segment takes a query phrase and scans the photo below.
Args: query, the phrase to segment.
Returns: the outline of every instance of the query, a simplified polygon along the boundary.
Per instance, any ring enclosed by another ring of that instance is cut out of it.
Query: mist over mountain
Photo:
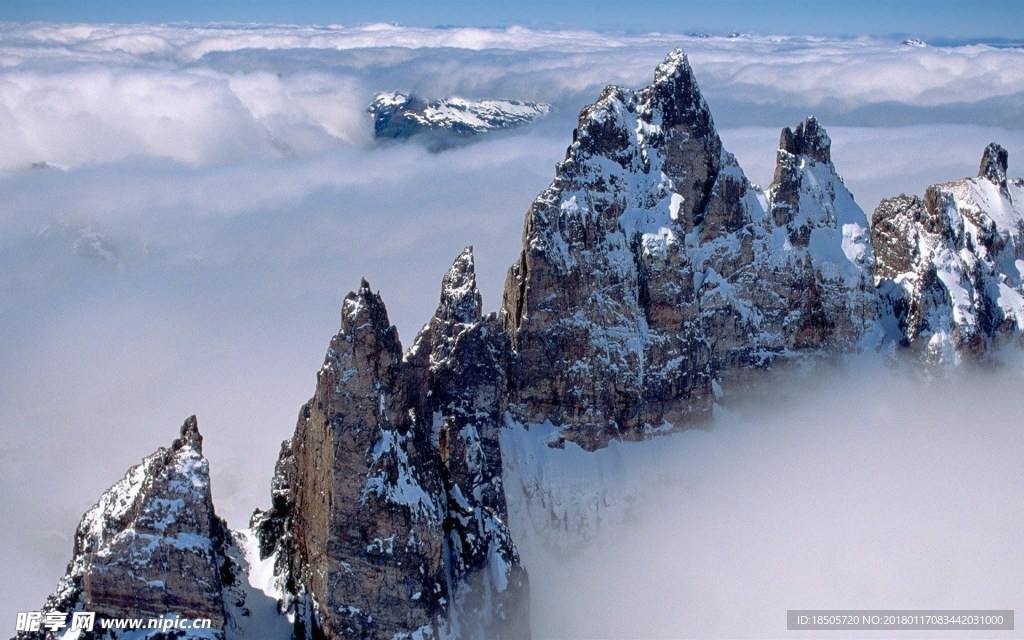
[[[573,36],[590,62],[551,34],[525,31],[333,30],[270,28],[245,35],[227,28],[6,27],[2,86],[4,128],[13,139],[4,156],[2,312],[8,331],[1,343],[5,442],[3,476],[22,490],[4,497],[22,525],[4,534],[11,565],[39,579],[35,596],[6,583],[3,595],[21,611],[38,607],[66,564],[76,519],[126,467],[169,440],[167,428],[190,411],[201,414],[217,511],[234,527],[244,526],[252,507],[266,503],[267,478],[299,407],[310,395],[312,365],[322,360],[325,338],[335,333],[340,298],[365,274],[381,292],[405,347],[436,303],[437,281],[466,244],[473,244],[484,311],[499,308],[506,268],[519,259],[523,211],[551,179],[581,107],[594,101],[608,81],[641,88],[679,36],[628,43],[591,33]],[[715,115],[721,141],[755,184],[773,184],[780,128],[800,124],[811,111],[827,126],[838,177],[869,217],[877,201],[904,192],[924,195],[929,185],[976,174],[981,151],[993,140],[1021,158],[1019,52],[982,47],[905,49],[897,43],[757,38],[685,42],[703,94]],[[362,110],[384,81],[386,85],[435,95],[506,96],[554,103],[557,113],[520,133],[437,155],[414,148],[371,148],[372,123]],[[714,492],[691,506],[727,529],[745,510],[742,504],[715,511]],[[531,547],[523,546],[522,563],[531,574],[531,591],[558,593],[531,568]],[[876,128],[888,112],[911,114],[916,125]],[[989,527],[998,542],[1020,517],[1012,511]],[[715,627],[705,619],[698,633],[745,633],[743,625]],[[915,90],[891,93],[886,76],[912,79]],[[543,607],[537,634],[563,626]],[[938,400],[911,385],[906,395],[925,406]],[[508,518],[514,541],[524,525],[512,504]],[[436,72],[450,55],[458,56],[458,75]],[[724,444],[700,455],[744,458]],[[717,438],[720,431],[674,436],[680,442]],[[821,566],[848,569],[847,560],[824,555]],[[977,574],[953,571],[965,593]],[[947,538],[937,534],[931,547],[948,554]],[[639,495],[641,504],[668,504],[667,499]],[[1004,420],[998,411],[974,430]],[[956,534],[973,541],[981,526]],[[928,467],[912,457],[907,468]]]
[[[800,637],[808,632],[786,632],[786,609],[843,607],[873,609],[882,607],[978,606],[984,608],[1020,608],[1022,600],[1015,576],[1023,562],[1012,539],[1022,517],[1017,466],[1024,443],[1017,428],[1014,407],[1021,369],[999,373],[962,372],[942,381],[927,382],[893,374],[883,366],[831,371],[812,380],[775,384],[771,393],[717,417],[712,431],[689,431],[641,443],[619,443],[591,454],[569,446],[559,451],[534,443],[524,452],[536,472],[515,469],[515,478],[548,493],[542,510],[523,502],[510,504],[510,522],[531,581],[534,637]],[[521,447],[532,440],[521,431],[510,432],[510,450],[522,455]],[[916,637],[921,632],[885,632],[886,637]],[[971,632],[991,639],[1007,632]],[[814,632],[828,638],[849,632]],[[506,486],[516,495],[511,477]]]

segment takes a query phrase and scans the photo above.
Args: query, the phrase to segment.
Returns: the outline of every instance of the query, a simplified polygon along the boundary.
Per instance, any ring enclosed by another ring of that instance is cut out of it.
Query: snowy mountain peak
[[[444,321],[451,321],[466,324],[472,324],[481,320],[482,306],[482,299],[477,286],[474,259],[472,247],[468,246],[459,255],[443,278],[440,303],[435,316]]]
[[[784,128],[781,134],[779,146],[781,150],[794,155],[802,155],[821,163],[831,163],[831,157],[830,148],[831,140],[824,128],[820,126],[815,116],[809,116],[792,130],[788,127]]]
[[[373,292],[368,282],[362,278],[358,291],[347,294],[343,302],[341,320],[342,334],[350,337],[359,332],[370,331],[380,334],[396,333],[393,340],[397,341],[397,330],[390,323],[384,303],[379,294]]]
[[[1008,154],[1007,149],[996,143],[991,143],[985,148],[980,166],[978,176],[986,179],[999,187],[1001,192],[1008,194],[1007,188]]]
[[[98,617],[159,617],[173,615],[189,618],[210,618],[214,628],[202,637],[223,639],[226,628],[238,626],[248,614],[245,595],[234,559],[238,554],[234,541],[224,522],[215,513],[211,496],[208,464],[201,452],[202,439],[194,415],[181,426],[180,435],[169,449],[161,448],[130,469],[124,477],[107,490],[84,516],[76,532],[73,556],[66,575],[44,605],[44,610],[65,613],[76,610],[94,611]],[[97,624],[95,638],[117,638],[114,631],[102,631]]]
[[[1024,181],[1006,179],[1007,152],[997,144],[989,144],[984,151],[979,176],[930,186],[922,198],[904,196],[883,200],[874,213],[871,235],[878,259],[877,272],[880,311],[891,318],[890,331],[898,341],[931,365],[959,364],[965,356],[975,360],[989,357],[997,346],[1020,339],[1024,316],[1024,212],[1018,204],[1024,197]]]
[[[867,217],[845,186],[831,161],[830,148],[831,141],[826,131],[811,115],[792,129],[787,127],[782,130],[774,180],[768,191],[772,217],[777,226],[786,228],[790,245],[798,247],[808,247],[813,243],[817,243],[817,252],[821,255],[825,244],[842,248],[842,252],[857,272],[871,265],[871,255]]]
[[[665,59],[655,68],[653,83],[646,89],[654,95],[663,99],[671,97],[676,99],[681,113],[696,107],[706,109],[687,57],[683,50],[677,48],[668,54]],[[665,126],[670,126],[675,123],[676,119],[670,115],[661,123]]]
[[[874,312],[867,220],[831,164],[829,136],[812,116],[782,134],[775,181],[766,194],[752,186],[732,154],[726,152],[684,53],[676,49],[656,68],[652,85],[635,90],[611,86],[582,111],[574,140],[550,187],[539,196],[527,212],[522,257],[508,272],[502,316],[517,351],[512,377],[522,421],[559,423],[562,436],[590,449],[612,438],[640,438],[653,431],[683,428],[709,412],[713,378],[727,391],[750,377],[749,371],[803,358],[855,350],[870,327]]]
[[[670,78],[676,77],[682,74],[692,75],[692,71],[690,67],[688,59],[683,49],[677,47],[668,53],[663,61],[656,66],[654,84],[665,82]]]
[[[448,142],[453,144],[457,139],[497,130],[515,128],[529,123],[550,112],[550,104],[515,100],[472,100],[456,97],[427,100],[418,96],[395,92],[379,93],[368,108],[369,115],[373,118],[375,137],[402,139],[421,134],[430,134],[438,144],[449,138]]]
[[[675,49],[656,67],[653,84],[644,91],[646,95],[640,99],[648,99],[654,111],[654,122],[664,127],[674,127],[680,125],[699,128],[706,133],[713,129],[709,110],[701,94],[686,55],[681,49]]]

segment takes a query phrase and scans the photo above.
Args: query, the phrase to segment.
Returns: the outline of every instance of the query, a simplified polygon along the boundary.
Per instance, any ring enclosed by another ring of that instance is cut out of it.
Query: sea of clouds
[[[1017,540],[1024,513],[1024,478],[1019,471],[1024,442],[1016,414],[1022,370],[1016,365],[1013,373],[965,372],[943,380],[899,379],[886,369],[863,362],[853,369],[819,372],[813,378],[773,385],[771,397],[745,401],[720,414],[712,431],[690,431],[643,443],[617,443],[591,455],[570,444],[564,450],[538,445],[536,436],[517,430],[504,436],[512,458],[519,458],[505,489],[510,497],[510,523],[531,579],[531,611],[535,638],[579,638],[952,637],[1007,637],[1007,631],[889,632],[786,631],[786,610],[973,609],[1023,610],[1024,600],[1019,579],[1024,557]]]
[[[232,526],[244,526],[253,507],[267,505],[269,479],[280,441],[291,434],[299,407],[309,397],[344,295],[365,276],[380,291],[406,346],[437,304],[440,277],[463,246],[474,244],[486,310],[498,308],[506,269],[518,255],[523,215],[565,152],[578,111],[610,83],[641,87],[673,46],[685,48],[725,142],[755,183],[770,183],[779,131],[813,112],[833,136],[833,161],[868,215],[881,198],[976,173],[983,145],[996,140],[1009,149],[1011,166],[1024,155],[1024,50],[981,45],[918,48],[887,40],[774,37],[702,38],[672,34],[623,35],[523,29],[420,29],[388,25],[309,27],[0,24],[0,408],[0,499],[11,524],[0,531],[0,561],[9,570],[0,585],[0,622],[39,606],[65,568],[78,518],[133,463],[172,440],[185,417],[196,412],[211,464],[216,505]],[[375,92],[412,90],[427,97],[510,98],[550,102],[556,111],[535,125],[435,154],[416,143],[378,144],[365,111]]]

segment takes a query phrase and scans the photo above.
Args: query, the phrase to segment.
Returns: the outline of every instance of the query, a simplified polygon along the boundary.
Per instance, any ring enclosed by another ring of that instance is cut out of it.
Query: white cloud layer
[[[649,82],[655,64],[674,46],[685,46],[726,142],[755,182],[771,180],[779,129],[815,111],[832,134],[835,164],[867,211],[882,197],[975,173],[983,145],[995,140],[1010,149],[1011,174],[1024,154],[1024,61],[1020,50],[973,47],[916,49],[878,40],[831,41],[801,38],[698,38],[667,34],[625,36],[559,31],[355,27],[221,27],[0,24],[0,421],[2,506],[15,525],[0,531],[0,563],[9,569],[0,584],[0,622],[39,605],[69,560],[72,533],[80,515],[127,467],[171,440],[184,417],[197,412],[211,462],[216,505],[234,526],[242,526],[253,506],[265,505],[278,442],[292,433],[297,408],[308,398],[344,296],[364,275],[381,293],[406,345],[437,303],[439,279],[463,245],[474,244],[486,308],[497,309],[506,268],[518,255],[523,216],[533,197],[546,186],[571,137],[577,111],[610,82],[636,86]],[[557,112],[531,127],[435,155],[416,143],[376,145],[365,107],[378,90],[408,90],[432,96],[519,98],[552,102]],[[734,441],[709,434],[718,456]]]
[[[656,442],[620,444],[588,456],[575,449],[537,449],[550,508],[527,514],[515,506],[509,517],[530,575],[535,638],[782,638],[866,636],[864,632],[786,632],[786,609],[1023,609],[1024,595],[1018,584],[1024,561],[1017,539],[1024,516],[1024,479],[1018,469],[1024,446],[1015,408],[1022,371],[966,372],[949,380],[925,382],[869,366],[863,370],[772,385],[769,396],[719,420],[712,432],[684,432]],[[884,637],[920,637],[923,632],[889,632]],[[1007,632],[974,632],[971,637],[1003,637]]]
[[[637,85],[648,81],[652,68],[670,47],[685,46],[711,104],[722,101],[726,118],[742,119],[737,124],[770,124],[755,112],[794,109],[787,121],[814,110],[852,124],[897,111],[902,123],[971,120],[963,112],[980,108],[996,124],[1020,121],[1024,82],[1024,50],[983,46],[917,48],[879,39],[829,40],[786,37],[703,38],[665,34],[634,36],[510,29],[421,29],[379,25],[355,27],[221,27],[0,25],[0,129],[5,135],[0,166],[9,169],[44,161],[60,165],[77,165],[142,157],[167,158],[197,166],[266,155],[303,155],[368,142],[368,122],[364,110],[374,92],[387,89],[414,90],[439,95],[536,98],[567,106],[571,115],[607,82]]]
[[[162,70],[91,66],[47,73],[13,70],[0,74],[0,123],[8,134],[0,160],[0,167],[15,168],[38,162],[76,166],[150,157],[165,158],[195,166],[266,156],[303,155],[368,140],[364,97],[352,79],[310,72],[282,78],[270,72],[226,74],[206,68]]]

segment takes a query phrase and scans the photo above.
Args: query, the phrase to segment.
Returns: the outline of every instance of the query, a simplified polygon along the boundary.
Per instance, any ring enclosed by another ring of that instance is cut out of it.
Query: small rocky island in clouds
[[[524,126],[549,113],[551,108],[549,104],[512,100],[469,100],[457,97],[429,100],[413,95],[394,92],[379,93],[367,110],[373,119],[375,137],[379,139],[405,139],[415,136],[427,143],[430,148],[437,150],[464,143],[481,134]]]
[[[381,296],[364,281],[343,300],[342,318],[291,438],[284,442],[272,480],[270,507],[255,511],[249,531],[230,532],[216,514],[195,419],[185,421],[179,439],[142,461],[87,511],[77,532],[68,572],[46,603],[45,612],[94,611],[99,616],[211,618],[217,628],[185,634],[203,638],[529,638],[529,580],[507,523],[509,493],[523,487],[505,487],[503,429],[546,425],[551,448],[577,446],[592,451],[617,440],[639,440],[709,422],[716,401],[741,396],[764,371],[839,360],[865,352],[923,370],[996,360],[1002,345],[1020,345],[1024,326],[1024,181],[1007,178],[1008,155],[997,143],[984,149],[978,176],[932,186],[922,195],[885,199],[869,218],[844,186],[823,124],[812,117],[782,130],[773,184],[761,191],[725,149],[686,57],[676,49],[655,69],[653,82],[639,91],[610,86],[583,112],[553,180],[527,210],[521,255],[510,268],[499,312],[483,313],[473,255],[468,247],[442,277],[438,306],[411,345],[401,345]],[[411,136],[417,126],[430,127],[402,111],[413,101],[405,96],[385,98],[375,115],[379,129]],[[447,107],[418,103],[409,113],[445,113]],[[80,637],[31,631],[18,637]],[[112,630],[89,637],[123,638]]]

